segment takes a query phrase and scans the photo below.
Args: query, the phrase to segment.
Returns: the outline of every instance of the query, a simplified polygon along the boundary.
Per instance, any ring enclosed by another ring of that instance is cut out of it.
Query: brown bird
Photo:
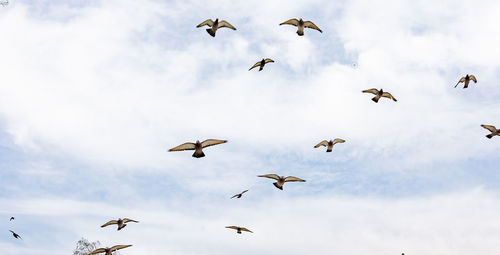
[[[89,255],[91,255],[101,253],[105,253],[105,255],[112,255],[112,252],[125,248],[132,246],[133,245],[116,245],[110,248],[100,248],[95,250],[88,254]]]
[[[304,34],[304,28],[309,28],[314,29],[322,33],[322,30],[313,23],[314,22],[308,21],[303,21],[302,18],[298,20],[294,18],[295,19],[291,19],[280,24],[278,25],[284,25],[284,24],[296,26],[298,27],[297,32],[297,33],[299,36],[303,36]]]
[[[241,198],[244,193],[248,191],[249,190],[246,190],[242,191],[242,192],[231,197],[231,199],[236,197],[237,198]]]
[[[248,229],[243,227],[233,226],[226,226],[226,228],[234,229],[237,230],[237,234],[242,234],[241,230],[242,231],[245,231],[253,233],[253,232]]]
[[[191,150],[195,150],[194,154],[191,156],[198,158],[204,157],[205,155],[202,150],[203,148],[227,142],[227,140],[208,139],[200,143],[197,139],[196,143],[192,143],[188,142],[173,148],[168,151],[178,151]]]
[[[111,220],[106,223],[100,227],[102,228],[110,225],[117,224],[118,226],[117,230],[120,230],[126,226],[127,224],[124,223],[133,222],[137,223],[139,222],[131,219],[126,218],[122,219],[120,218],[117,220]]]
[[[490,131],[492,133],[487,135],[485,136],[490,139],[494,136],[500,136],[500,129],[496,129],[494,126],[488,125],[482,125],[480,126]]]
[[[374,88],[370,89],[361,91],[364,93],[371,93],[375,95],[377,95],[371,99],[377,103],[381,97],[384,97],[389,98],[396,102],[397,102],[397,99],[392,96],[389,92],[384,92],[383,89],[378,90]]]
[[[315,148],[319,148],[317,147],[323,146],[327,147],[327,151],[325,152],[331,152],[333,148],[333,144],[334,145],[338,143],[343,143],[346,141],[337,137],[336,139],[328,141],[326,140],[324,140],[313,147]]]
[[[215,37],[217,29],[221,28],[222,27],[226,27],[231,29],[236,30],[236,28],[226,21],[224,20],[219,21],[218,18],[215,21],[208,19],[198,25],[197,26],[197,27],[201,27],[206,25],[212,28],[205,30],[213,37]]]
[[[285,182],[305,182],[305,180],[296,177],[290,176],[286,177],[282,176],[279,176],[275,174],[268,174],[264,175],[260,175],[257,177],[261,177],[270,178],[278,181],[273,183],[275,187],[281,190],[283,190],[283,186]]]
[[[249,70],[249,71],[256,67],[260,66],[259,71],[262,71],[266,63],[274,62],[274,60],[267,58],[265,59],[263,59],[252,66]]]
[[[21,239],[22,240],[21,236],[14,232],[15,231],[9,230],[13,235],[16,239]]]
[[[461,78],[457,83],[455,86],[455,89],[458,85],[459,84],[463,82],[464,83],[464,87],[463,87],[464,89],[468,87],[470,80],[471,80],[475,83],[477,83],[477,80],[475,76],[473,75],[471,75],[467,74],[466,76]]]

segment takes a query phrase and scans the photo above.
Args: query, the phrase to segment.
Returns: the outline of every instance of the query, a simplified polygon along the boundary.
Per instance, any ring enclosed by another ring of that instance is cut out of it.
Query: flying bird
[[[124,223],[133,222],[137,223],[139,222],[131,219],[126,218],[122,219],[120,218],[117,220],[111,220],[106,223],[100,227],[102,228],[110,225],[117,224],[118,226],[117,231],[120,230],[126,226],[127,224]]]
[[[263,177],[273,179],[278,181],[273,183],[275,187],[281,190],[283,190],[283,186],[285,182],[305,182],[305,180],[296,177],[290,176],[286,177],[282,176],[279,176],[275,174],[268,174],[264,175],[260,175],[257,177]]]
[[[249,70],[249,71],[256,67],[260,67],[259,70],[260,71],[262,71],[266,63],[274,62],[274,60],[268,58],[264,59],[263,57],[263,59],[252,66]]]
[[[242,192],[231,197],[231,199],[236,198],[234,197],[238,198],[241,198],[244,193],[248,191],[249,190],[246,190],[242,191]]]
[[[246,231],[252,233],[254,233],[248,229],[243,227],[233,226],[226,226],[226,228],[234,229],[237,230],[237,234],[242,234],[242,231]]]
[[[492,133],[487,135],[485,136],[490,139],[494,136],[500,136],[500,129],[496,129],[494,126],[488,125],[482,125],[480,126],[490,131]]]
[[[11,217],[9,221],[11,221],[15,219],[14,217]]]
[[[101,253],[105,253],[105,255],[112,255],[112,252],[125,248],[132,246],[133,245],[116,245],[110,248],[100,248],[95,250],[88,254],[89,255],[91,255]]]
[[[331,152],[333,148],[334,145],[338,143],[343,143],[346,141],[337,137],[336,139],[328,141],[327,140],[323,140],[323,141],[314,146],[314,148],[319,148],[317,147],[323,146],[327,147],[327,151],[325,152]]]
[[[14,232],[15,231],[9,230],[13,235],[15,237],[13,238],[20,239],[22,240],[21,236]]]
[[[298,20],[294,18],[279,24],[280,25],[284,25],[284,24],[296,26],[298,27],[297,32],[297,33],[299,36],[303,36],[304,34],[304,28],[309,28],[314,29],[322,33],[322,30],[313,23],[314,22],[308,21],[303,21],[302,18]]]
[[[477,83],[477,80],[475,76],[473,75],[471,75],[467,74],[466,76],[461,78],[457,83],[455,86],[455,88],[461,83],[463,82],[464,83],[464,87],[463,87],[464,89],[468,87],[469,83],[471,80],[475,83]]]
[[[392,96],[389,92],[384,92],[383,89],[378,90],[374,88],[370,89],[361,91],[364,93],[371,93],[375,95],[377,95],[371,99],[377,103],[381,97],[384,97],[389,98],[396,102],[397,102],[397,99]]]
[[[215,37],[217,29],[221,28],[222,27],[226,27],[231,29],[236,30],[236,28],[226,21],[224,20],[219,21],[218,18],[215,21],[208,19],[198,25],[197,26],[197,27],[201,27],[206,25],[212,28],[206,29],[206,31],[213,37]]]
[[[200,143],[197,139],[196,143],[192,143],[188,142],[173,148],[168,151],[178,151],[191,150],[195,150],[194,154],[192,156],[196,158],[200,158],[205,156],[205,155],[202,150],[203,148],[227,142],[227,140],[208,139]]]

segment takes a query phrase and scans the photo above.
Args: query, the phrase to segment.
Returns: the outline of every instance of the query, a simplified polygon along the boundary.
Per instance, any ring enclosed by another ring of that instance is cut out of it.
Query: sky
[[[371,0],[251,1],[162,1],[158,0],[12,1],[0,9],[0,229],[0,253],[24,255],[71,254],[82,237],[109,247],[118,244],[133,244],[120,252],[124,255],[161,254],[340,254],[495,254],[500,248],[500,136],[489,140],[481,124],[500,126],[500,33],[500,2],[494,0],[388,1]],[[192,152],[167,152],[178,144],[211,138],[229,140],[224,144],[206,148],[204,158],[191,158]],[[323,32],[307,29],[304,36],[297,36],[295,27],[278,25],[292,17],[313,21]],[[196,25],[209,18],[226,20],[238,29],[220,28],[215,38]],[[268,173],[304,178],[306,183],[286,183],[282,192],[272,185],[273,180],[256,177]],[[384,98],[377,104],[370,100],[373,96],[360,91],[372,88],[384,89],[398,99],[397,103]],[[114,227],[100,228],[106,221],[126,217],[140,221],[117,232]],[[313,148],[318,142],[339,137],[347,142],[335,145],[332,153]],[[464,75],[473,73],[479,82],[465,89],[453,86]],[[247,69],[264,57],[276,60],[260,71]],[[254,232],[240,235],[223,227],[231,225],[245,226]],[[229,197],[249,188],[240,200]],[[16,231],[24,240],[14,239],[8,229]]]

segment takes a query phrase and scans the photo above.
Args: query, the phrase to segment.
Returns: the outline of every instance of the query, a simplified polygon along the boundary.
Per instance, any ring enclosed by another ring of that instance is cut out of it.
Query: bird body
[[[304,28],[309,28],[314,29],[322,33],[322,30],[313,23],[314,22],[308,21],[303,21],[301,17],[299,20],[298,20],[294,18],[292,19],[291,19],[279,24],[280,25],[292,25],[297,27],[297,32],[296,32],[299,36],[303,36],[304,34]]]
[[[132,246],[133,245],[116,245],[110,248],[100,248],[95,250],[88,254],[89,255],[91,255],[101,253],[105,253],[105,255],[112,255],[112,252],[125,248]]]
[[[244,193],[248,191],[249,190],[246,190],[242,191],[242,192],[231,197],[231,199],[236,198],[241,198]]]
[[[333,148],[334,145],[338,143],[343,143],[346,141],[337,137],[336,139],[328,141],[326,140],[324,140],[313,147],[315,148],[319,148],[317,147],[323,146],[327,147],[327,151],[325,152],[331,152]]]
[[[305,180],[296,177],[290,176],[286,177],[277,175],[275,174],[268,174],[264,175],[260,175],[257,177],[263,177],[273,179],[277,181],[272,184],[277,188],[281,190],[283,190],[283,186],[285,182],[305,182]]]
[[[226,226],[226,228],[228,228],[237,230],[237,234],[242,234],[242,230],[243,231],[254,233],[248,229],[244,227],[232,226]]]
[[[226,21],[224,20],[219,21],[218,18],[215,21],[208,19],[198,25],[197,26],[197,27],[201,27],[206,25],[212,28],[206,29],[206,31],[213,37],[215,37],[216,33],[217,30],[222,27],[226,27],[231,29],[236,30],[236,28]]]
[[[196,158],[200,158],[205,156],[205,155],[202,150],[203,148],[227,142],[227,140],[208,139],[200,143],[198,139],[195,143],[192,143],[188,142],[173,148],[168,151],[178,151],[191,150],[195,150],[195,151],[192,156]]]
[[[15,219],[14,217],[11,217],[9,221],[11,221]]]
[[[494,126],[488,125],[482,125],[480,126],[490,131],[492,133],[487,135],[485,136],[490,139],[494,136],[500,136],[500,129],[496,129]]]
[[[117,220],[111,220],[101,226],[101,228],[111,225],[116,224],[118,225],[117,231],[118,231],[125,227],[127,224],[124,223],[133,222],[137,223],[139,222],[131,219],[126,218],[122,219],[120,218]]]
[[[19,235],[13,231],[12,230],[8,230],[13,234],[14,238],[18,239],[22,239],[21,240],[23,239],[19,236],[21,235]]]
[[[379,99],[382,97],[390,98],[391,99],[396,102],[397,102],[397,99],[392,96],[389,92],[384,92],[383,89],[378,90],[375,88],[370,89],[361,91],[364,93],[370,93],[375,95],[376,96],[371,99],[376,103],[378,103]]]
[[[260,71],[262,71],[266,63],[274,62],[275,61],[269,58],[265,58],[265,59],[263,58],[262,60],[254,64],[249,70],[249,71],[256,67],[260,67],[259,70]]]
[[[475,83],[477,83],[477,79],[476,78],[474,75],[471,75],[467,74],[467,75],[463,77],[459,80],[455,86],[455,89],[458,85],[458,84],[462,83],[463,81],[464,85],[463,89],[467,88],[469,84],[469,83],[471,80]]]

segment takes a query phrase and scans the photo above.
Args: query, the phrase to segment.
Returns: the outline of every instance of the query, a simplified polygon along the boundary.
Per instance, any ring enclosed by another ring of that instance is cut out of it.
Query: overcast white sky
[[[496,254],[500,249],[500,137],[486,138],[487,131],[480,124],[500,125],[500,2],[495,0],[389,1],[358,0],[344,1],[134,1],[130,0],[86,1],[11,1],[0,12],[0,253],[21,255],[70,254],[81,237],[100,241],[103,245],[132,244],[122,255],[165,254],[395,254]],[[175,145],[208,138],[227,139],[228,143],[205,149],[206,158],[194,159],[191,152],[166,152]],[[238,30],[220,29],[214,39],[196,25],[208,18],[228,20]],[[268,172],[305,178],[307,183],[287,183],[282,191],[275,188],[270,180],[255,177]],[[324,33],[307,29],[301,38],[294,27],[277,25],[293,17],[313,21]],[[118,232],[113,228],[100,228],[108,219],[127,217],[141,221]],[[383,99],[376,105],[362,89],[381,88],[392,93],[399,102]],[[332,154],[312,147],[319,141],[339,137],[347,142],[335,145]],[[452,86],[467,73],[476,75],[478,82],[467,89]],[[255,232],[240,235],[223,228],[228,225],[242,225]],[[275,60],[261,71],[247,69],[267,56]],[[245,189],[251,190],[238,200],[228,198]],[[24,240],[12,239],[9,228],[19,233]]]

